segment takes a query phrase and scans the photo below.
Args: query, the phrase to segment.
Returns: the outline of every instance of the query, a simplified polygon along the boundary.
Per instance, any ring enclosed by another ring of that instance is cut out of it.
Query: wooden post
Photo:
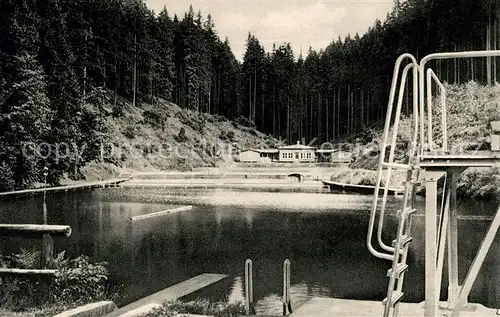
[[[53,258],[53,248],[54,250],[53,240],[50,234],[43,234],[41,261],[41,268],[48,268]],[[47,216],[48,215],[46,201],[45,202],[46,197],[46,193],[44,191],[43,213],[43,217],[44,225],[47,225],[48,221]]]
[[[43,244],[42,248],[43,252],[42,251],[41,267],[45,269],[49,267],[53,259],[53,255],[54,245],[53,239],[50,234],[44,234],[43,237]]]

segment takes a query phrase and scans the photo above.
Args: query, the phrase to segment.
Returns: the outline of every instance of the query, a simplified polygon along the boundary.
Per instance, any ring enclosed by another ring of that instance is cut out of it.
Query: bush
[[[9,191],[14,190],[15,188],[14,174],[11,168],[7,163],[3,162],[0,165],[0,192]]]
[[[133,125],[127,125],[122,132],[125,137],[129,139],[133,139],[134,138],[136,134],[136,130],[137,130],[135,126]]]
[[[183,142],[187,141],[189,139],[186,136],[185,128],[183,127],[181,127],[181,128],[178,135],[175,138],[177,141],[182,143]]]
[[[146,317],[170,317],[179,314],[187,314],[208,315],[220,317],[237,317],[245,314],[244,304],[240,302],[232,304],[224,302],[212,302],[202,299],[200,299],[195,301],[185,302],[176,301],[167,303],[161,307],[143,316]]]
[[[222,129],[220,136],[221,139],[226,140],[230,142],[234,142],[235,140],[235,135],[234,131],[230,130],[229,131],[223,130]]]
[[[500,197],[500,168],[469,168],[463,173],[461,178],[460,178],[457,190],[460,195],[480,199],[493,199],[496,197]]]
[[[103,262],[92,264],[89,257],[85,256],[81,256],[71,260],[55,261],[56,265],[59,270],[56,275],[52,285],[53,289],[52,297],[54,301],[58,301],[62,299],[75,303],[82,304],[86,302],[91,302],[105,299],[106,287],[108,276],[107,263]]]
[[[253,128],[257,127],[256,126],[254,122],[245,117],[241,116],[234,121],[246,127]]]
[[[106,299],[108,295],[107,286],[108,274],[107,263],[103,262],[92,264],[89,257],[81,256],[71,260],[63,258],[66,252],[62,251],[47,266],[58,271],[52,279],[42,278],[29,278],[7,277],[0,279],[0,307],[5,308],[25,309],[31,307],[37,307],[50,304],[75,306]],[[20,253],[9,256],[0,255],[0,266],[10,268],[39,269],[40,251],[21,249]]]
[[[155,128],[161,128],[163,131],[167,120],[167,115],[166,117],[165,112],[157,110],[147,110],[143,112],[143,116],[144,118],[143,123],[148,124]]]
[[[111,114],[113,118],[120,118],[124,116],[124,114],[123,105],[122,105],[117,104],[112,107],[112,112]]]

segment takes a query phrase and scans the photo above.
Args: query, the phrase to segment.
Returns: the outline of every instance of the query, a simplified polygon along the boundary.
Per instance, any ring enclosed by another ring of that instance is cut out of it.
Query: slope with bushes
[[[457,153],[465,151],[472,151],[489,149],[489,136],[491,132],[490,122],[500,120],[500,85],[488,86],[483,86],[473,82],[461,85],[446,85],[447,93],[447,127],[448,145],[450,152]],[[463,173],[458,186],[459,192],[462,196],[480,198],[500,197],[500,168],[469,168]],[[356,169],[365,170],[367,175],[377,168],[379,160],[378,150],[381,143],[382,127],[371,131],[371,133],[352,135],[348,141],[353,142],[357,141],[358,147],[352,145],[358,154],[355,161],[351,167]],[[401,121],[398,132],[395,158],[395,162],[406,163],[408,159],[407,152],[410,144],[413,128],[413,117],[405,116]],[[433,114],[433,132],[435,147],[440,147],[442,143],[441,108],[437,98],[434,103]],[[386,159],[390,150],[386,148]],[[389,137],[391,139],[393,131],[391,131]],[[397,177],[402,180],[405,178]]]
[[[109,133],[106,140],[103,144],[100,158],[86,165],[81,171],[87,180],[117,176],[121,173],[129,173],[135,171],[146,171],[171,170],[184,171],[203,166],[216,166],[227,161],[231,161],[231,152],[248,148],[266,148],[278,146],[279,142],[275,139],[256,130],[252,122],[239,117],[233,122],[221,116],[211,115],[181,108],[174,104],[160,99],[156,105],[144,104],[134,107],[125,100],[119,100],[120,105],[115,107],[110,106],[107,122],[109,129]]]

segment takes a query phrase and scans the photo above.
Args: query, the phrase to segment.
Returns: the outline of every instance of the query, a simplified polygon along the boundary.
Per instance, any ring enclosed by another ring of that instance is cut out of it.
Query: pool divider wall
[[[161,305],[166,302],[173,301],[195,292],[210,285],[214,284],[227,278],[229,275],[221,274],[212,274],[206,273],[194,277],[169,287],[158,292],[145,297],[137,301],[120,308],[106,316],[108,317],[131,316],[137,316],[129,314],[144,306],[154,304]],[[151,306],[151,310],[155,307]],[[144,314],[145,312],[140,313]]]
[[[155,212],[147,214],[136,216],[130,218],[130,221],[135,221],[150,218],[167,215],[168,214],[184,211],[192,210],[193,207],[190,205],[188,206],[184,206],[176,208],[164,210],[163,211]]]

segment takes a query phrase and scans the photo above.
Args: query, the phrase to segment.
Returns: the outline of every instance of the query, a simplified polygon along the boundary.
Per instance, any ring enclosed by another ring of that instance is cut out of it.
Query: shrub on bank
[[[145,317],[171,317],[180,314],[194,314],[207,315],[219,317],[233,317],[240,316],[245,314],[244,304],[240,302],[241,303],[212,302],[204,299],[194,300],[196,301],[185,302],[177,301],[165,303],[162,307],[142,316]]]
[[[500,120],[500,85],[484,86],[474,82],[470,82],[460,85],[446,85],[447,93],[447,108],[446,113],[447,125],[448,149],[455,154],[464,151],[472,151],[488,149],[488,137],[491,132],[490,122]],[[462,197],[485,199],[500,198],[500,168],[470,168],[463,173],[458,185],[458,194]],[[411,143],[413,128],[413,117],[409,116],[403,116],[400,122],[396,144],[395,161],[399,163],[408,163],[407,153]],[[433,138],[435,143],[434,147],[441,147],[443,133],[441,117],[440,96],[437,96],[433,104]],[[379,159],[378,155],[374,157],[368,156],[358,156],[351,167],[361,169],[370,169],[375,170],[378,166]],[[354,135],[366,147],[370,145],[370,139],[377,139],[377,145],[381,143],[382,128],[379,128],[373,138]],[[393,133],[391,128],[389,135],[390,141]],[[352,136],[347,142],[355,142]],[[355,178],[351,184],[359,184]],[[386,152],[386,161],[389,152],[387,147]],[[370,183],[370,175],[366,181]]]
[[[64,250],[56,256],[48,266],[52,269],[57,269],[56,275],[52,277],[0,277],[0,309],[15,312],[29,311],[35,309],[40,309],[36,316],[52,316],[55,311],[61,311],[81,305],[111,298],[107,283],[108,279],[107,262],[92,263],[88,256],[81,256],[74,259],[66,259]],[[41,252],[37,250],[29,250],[21,249],[21,253],[10,255],[0,255],[0,266],[5,268],[36,269],[40,267]]]

